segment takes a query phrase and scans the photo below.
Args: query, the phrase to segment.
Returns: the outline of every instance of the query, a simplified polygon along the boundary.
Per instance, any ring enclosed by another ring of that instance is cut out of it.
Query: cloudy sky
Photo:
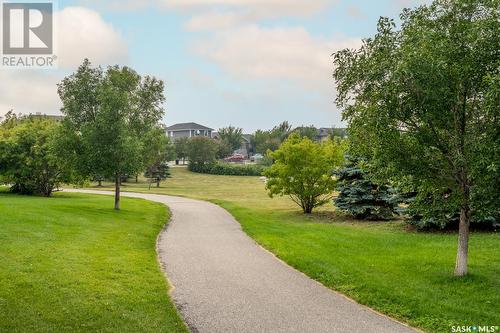
[[[359,46],[362,38],[374,35],[378,16],[396,17],[403,7],[418,5],[420,0],[162,0],[71,0],[59,0],[56,16],[59,70],[0,70],[0,116],[11,109],[23,113],[35,113],[58,114],[60,105],[56,91],[56,83],[76,69],[86,56],[94,63],[102,66],[118,64],[131,66],[140,73],[157,76],[166,82],[165,124],[194,121],[217,129],[230,124],[252,131],[259,128],[269,128],[285,119],[296,125],[341,126],[341,115],[334,105],[335,91],[331,53],[343,48]]]

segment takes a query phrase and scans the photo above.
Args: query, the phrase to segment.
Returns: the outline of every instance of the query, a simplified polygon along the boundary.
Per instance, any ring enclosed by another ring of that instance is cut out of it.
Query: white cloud
[[[197,12],[218,9],[229,9],[234,10],[245,9],[266,16],[270,15],[274,17],[281,16],[307,16],[316,13],[325,8],[329,5],[339,0],[111,0],[107,1],[97,0],[80,0],[79,3],[88,6],[94,6],[111,10],[120,11],[134,11],[145,7],[156,6],[171,9],[177,9],[186,12]]]
[[[193,31],[204,30],[209,30],[209,31],[226,29],[246,24],[256,20],[256,16],[252,13],[236,12],[229,12],[211,11],[206,12],[195,15],[190,19],[185,24],[186,29]]]
[[[204,9],[217,7],[236,8],[234,9],[241,8],[251,9],[256,12],[264,14],[272,14],[282,16],[294,15],[305,16],[315,13],[323,9],[330,4],[336,2],[335,0],[258,0],[158,0],[168,7],[192,10]]]
[[[96,12],[82,7],[68,7],[56,13],[57,39],[59,47],[58,52],[59,66],[63,68],[74,68],[81,64],[84,58],[89,58],[93,63],[100,64],[112,64],[125,62],[127,59],[127,46],[120,34]]]
[[[56,84],[61,81],[65,73],[74,71],[84,58],[88,58],[95,64],[114,64],[123,62],[127,60],[127,47],[119,33],[109,24],[105,22],[97,12],[81,7],[68,7],[55,14],[58,39],[56,54],[58,55],[60,71],[42,70],[30,70],[0,69],[0,117],[13,108],[16,113],[40,113],[56,114],[60,108],[60,102],[58,97]]]
[[[0,70],[0,95],[2,98],[0,101],[0,116],[2,116],[11,109],[14,109],[16,113],[34,113],[39,112],[49,114],[56,114],[59,108],[59,101],[56,90],[56,84],[60,81],[60,77],[49,72],[36,71],[30,70]]]
[[[313,37],[303,28],[264,28],[253,25],[214,34],[213,38],[198,42],[194,48],[197,53],[211,60],[236,77],[247,79],[273,79],[284,80],[289,83],[298,83],[303,86],[328,90],[332,89],[332,61],[331,54],[339,49],[358,47],[361,43],[360,39],[340,38],[323,39]]]
[[[347,15],[353,18],[358,19],[364,18],[365,16],[360,7],[354,5],[347,7]]]

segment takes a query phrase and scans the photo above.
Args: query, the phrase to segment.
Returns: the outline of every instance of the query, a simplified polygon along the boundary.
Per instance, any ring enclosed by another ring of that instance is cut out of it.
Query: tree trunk
[[[98,181],[98,187],[102,187],[102,181],[100,178]]]
[[[468,245],[470,229],[470,215],[468,207],[462,207],[460,213],[459,234],[458,247],[456,261],[455,272],[455,276],[460,277],[467,275],[468,269]]]
[[[121,179],[119,175],[117,175],[115,179],[115,202],[114,209],[116,210],[120,210],[120,191]]]
[[[138,175],[136,175],[135,179],[135,183],[138,183]]]
[[[157,188],[161,187],[160,186],[161,179],[159,177],[157,180]]]
[[[470,198],[470,190],[469,185],[467,181],[467,177],[462,176],[463,181],[462,188],[462,202],[460,210],[459,233],[458,245],[456,261],[455,272],[455,276],[460,277],[467,275],[468,271],[468,246],[470,230],[470,206],[469,202]]]
[[[305,214],[312,214],[313,208],[314,207],[312,203],[311,204],[310,199],[308,199],[304,201],[303,206],[303,210]]]

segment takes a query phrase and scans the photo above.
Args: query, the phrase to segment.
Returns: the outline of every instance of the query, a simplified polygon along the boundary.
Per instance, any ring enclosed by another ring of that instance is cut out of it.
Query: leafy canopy
[[[394,21],[384,18],[379,19],[378,31],[374,38],[366,39],[359,50],[344,50],[335,54],[335,77],[338,90],[337,105],[345,110],[343,116],[349,123],[349,132],[353,150],[371,159],[375,173],[406,181],[416,190],[421,199],[431,195],[429,209],[444,212],[435,218],[443,219],[442,224],[455,214],[459,214],[459,238],[455,271],[456,276],[467,275],[469,237],[471,220],[496,219],[500,218],[500,126],[499,116],[500,94],[499,84],[500,80],[500,0],[435,0],[431,5],[404,10],[401,16],[402,27],[397,30]]]
[[[59,183],[68,179],[69,175],[66,164],[58,152],[58,132],[60,124],[56,121],[41,117],[32,116],[18,118],[10,113],[0,127],[0,180],[11,185],[11,191],[23,194],[34,194],[50,196]]]
[[[335,54],[335,77],[338,88],[337,104],[345,110],[343,116],[349,123],[349,132],[353,150],[371,159],[374,171],[383,177],[391,177],[398,181],[404,180],[424,196],[433,195],[432,205],[447,205],[441,209],[452,213],[464,208],[464,214],[471,213],[478,218],[498,214],[500,179],[500,124],[499,119],[500,83],[500,34],[498,0],[437,0],[432,5],[404,11],[401,15],[402,27],[398,30],[393,20],[380,18],[377,34],[372,38],[366,39],[359,50],[344,50]],[[445,195],[446,201],[440,200]]]
[[[236,150],[240,148],[242,143],[243,137],[242,135],[243,131],[241,128],[237,128],[232,126],[230,126],[223,128],[219,129],[218,133],[220,138],[232,151]]]
[[[326,203],[332,198],[335,187],[336,181],[333,176],[333,170],[342,164],[344,151],[344,145],[341,141],[328,140],[322,143],[316,143],[306,137],[302,137],[296,133],[291,135],[275,152],[268,153],[276,161],[273,165],[263,173],[268,177],[267,188],[271,197],[278,195],[282,196],[287,195],[303,209],[304,213],[312,213],[313,209]]]
[[[129,175],[137,175],[157,160],[157,156],[162,147],[154,143],[161,142],[164,132],[159,124],[165,112],[162,106],[165,100],[163,82],[152,77],[142,77],[130,68],[114,66],[104,71],[99,67],[94,69],[87,59],[75,73],[65,78],[58,86],[58,92],[63,104],[62,112],[65,116],[63,131],[66,143],[68,159],[72,160],[74,169],[83,177],[103,177],[116,179],[115,209],[119,209],[120,178]]]
[[[215,163],[217,155],[218,149],[218,145],[216,141],[210,138],[201,136],[199,137],[194,137],[189,139],[187,149],[188,153],[189,163],[198,166],[202,166],[207,164],[211,164]]]

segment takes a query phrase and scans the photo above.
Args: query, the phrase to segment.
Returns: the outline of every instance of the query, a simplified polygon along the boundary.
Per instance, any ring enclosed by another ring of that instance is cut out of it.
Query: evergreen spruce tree
[[[169,165],[165,162],[159,162],[149,167],[145,173],[145,177],[149,179],[149,188],[150,190],[151,186],[152,183],[156,183],[156,184],[159,189],[161,181],[170,178],[170,174]]]
[[[393,189],[386,185],[378,185],[366,178],[365,172],[358,166],[357,160],[351,157],[347,157],[347,161],[345,168],[336,173],[339,179],[337,185],[338,197],[334,200],[334,204],[340,209],[345,211],[352,215],[357,219],[372,220],[387,220],[393,217],[397,213],[398,203],[398,197]]]

